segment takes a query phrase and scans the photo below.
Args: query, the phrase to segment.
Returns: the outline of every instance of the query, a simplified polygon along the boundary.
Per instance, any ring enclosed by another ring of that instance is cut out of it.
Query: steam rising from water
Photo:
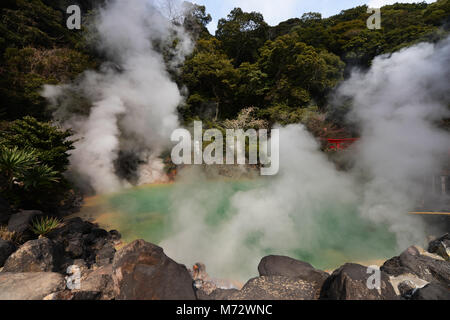
[[[268,253],[291,254],[298,251],[314,255],[328,249],[327,245],[334,242],[359,247],[358,238],[352,235],[351,224],[355,213],[376,225],[383,224],[396,235],[399,249],[424,240],[426,235],[424,226],[420,220],[408,217],[407,213],[424,192],[423,178],[439,171],[444,156],[449,150],[449,134],[437,128],[435,122],[449,115],[450,41],[446,40],[438,45],[420,44],[389,56],[377,57],[368,73],[355,72],[337,91],[337,98],[351,99],[354,107],[350,117],[362,127],[361,139],[354,148],[352,156],[357,166],[350,172],[339,172],[320,150],[317,141],[300,125],[293,125],[280,129],[280,174],[266,179],[263,185],[248,191],[240,191],[233,195],[220,223],[211,223],[209,215],[222,195],[220,189],[202,185],[202,173],[196,168],[183,172],[171,196],[171,227],[175,232],[160,243],[171,257],[183,263],[205,262],[213,275],[237,274],[246,275],[253,273],[260,258]],[[183,100],[178,88],[170,78],[161,53],[155,48],[154,43],[167,41],[175,35],[181,40],[173,53],[174,58],[168,66],[175,67],[191,49],[191,42],[179,28],[175,27],[154,8],[152,1],[136,0],[131,1],[114,1],[100,12],[94,26],[98,36],[99,46],[112,63],[103,66],[100,72],[86,72],[75,84],[63,86],[46,86],[44,94],[58,109],[55,114],[66,126],[74,129],[79,139],[71,158],[72,168],[99,193],[114,191],[124,186],[124,182],[116,175],[114,163],[121,151],[135,152],[145,159],[153,159],[169,141],[170,134],[177,126],[176,108]],[[88,100],[90,107],[83,113],[73,113],[74,95]],[[330,218],[337,227],[329,234],[324,233],[323,225],[329,222]],[[377,247],[376,236],[372,247]],[[160,163],[150,167],[161,168]]]
[[[351,153],[357,165],[351,172],[339,172],[325,157],[313,137],[300,125],[293,125],[280,129],[280,173],[261,187],[254,190],[239,192],[232,197],[227,219],[218,226],[207,224],[208,204],[221,190],[195,189],[183,186],[183,181],[192,181],[198,174],[191,174],[181,179],[180,190],[173,198],[174,204],[172,209],[175,214],[176,235],[161,243],[167,252],[181,261],[192,262],[201,260],[216,273],[225,274],[230,271],[252,274],[260,258],[269,253],[292,254],[297,251],[318,255],[335,243],[345,243],[345,238],[349,237],[348,245],[360,245],[362,251],[368,244],[352,235],[356,230],[346,230],[346,225],[352,224],[352,208],[356,207],[359,215],[377,225],[384,226],[396,235],[398,250],[402,250],[413,244],[423,244],[427,234],[422,220],[407,214],[423,196],[428,186],[423,180],[439,172],[450,147],[449,133],[436,127],[436,121],[449,116],[450,50],[450,41],[446,40],[436,46],[429,44],[420,44],[389,56],[377,57],[368,73],[355,72],[338,90],[337,99],[351,99],[354,107],[350,117],[362,127],[361,138]],[[330,232],[325,226],[329,211],[336,220],[337,232]],[[378,241],[375,236],[371,247],[376,249]]]
[[[350,79],[341,86],[340,94],[351,97],[355,106],[351,115],[359,124],[362,130],[362,138],[356,149],[356,158],[358,169],[363,171],[368,177],[363,189],[363,197],[360,209],[363,216],[380,223],[387,223],[390,229],[397,234],[399,243],[403,246],[420,241],[424,236],[423,226],[413,219],[405,217],[404,213],[414,208],[415,202],[420,200],[430,187],[432,175],[440,173],[444,161],[448,161],[450,146],[450,133],[437,128],[436,124],[445,117],[449,117],[450,95],[449,85],[450,81],[450,38],[435,46],[425,43],[403,50],[390,56],[383,56],[376,58],[370,71],[364,74],[355,72]]]
[[[175,37],[179,40],[177,46],[172,49],[169,67],[176,67],[192,49],[192,43],[181,28],[175,26],[157,10],[152,1],[141,0],[125,1],[114,0],[109,2],[108,6],[100,11],[94,22],[93,31],[96,36],[96,45],[109,59],[111,63],[103,65],[100,72],[88,71],[73,85],[59,86],[46,86],[43,95],[58,108],[54,115],[67,127],[72,128],[77,134],[78,141],[71,158],[72,169],[99,193],[116,191],[126,184],[116,175],[114,163],[121,151],[133,152],[146,160],[160,153],[162,148],[168,145],[171,132],[178,126],[176,109],[183,99],[176,84],[170,78],[161,51],[156,48],[155,44],[166,44]],[[88,115],[74,114],[72,108],[78,102],[69,97],[73,93],[86,99],[92,107],[88,108]],[[148,165],[147,171],[153,167]]]

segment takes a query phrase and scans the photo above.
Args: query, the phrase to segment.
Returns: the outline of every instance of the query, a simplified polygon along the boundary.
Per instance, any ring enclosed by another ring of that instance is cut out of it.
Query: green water
[[[113,223],[117,224],[125,241],[132,241],[137,238],[141,238],[154,243],[158,243],[173,234],[175,228],[171,228],[173,222],[171,214],[173,211],[172,203],[173,198],[177,192],[177,186],[172,184],[166,185],[159,185],[133,189],[125,191],[121,193],[106,197],[104,199],[108,209],[114,211],[113,219]],[[230,204],[229,200],[236,192],[249,190],[259,185],[258,181],[243,181],[239,182],[235,181],[226,182],[220,181],[214,182],[202,182],[202,188],[212,190],[220,188],[220,197],[214,197],[213,201],[202,204],[212,207],[205,219],[205,223],[211,226],[216,225],[220,225],[221,221],[227,218],[226,214],[229,210]],[[195,187],[189,186],[191,192]]]
[[[244,266],[256,271],[257,262],[263,255],[276,254],[287,255],[308,262],[320,269],[332,269],[346,262],[363,262],[388,258],[396,255],[396,238],[382,225],[376,225],[359,217],[356,208],[348,205],[330,203],[322,206],[314,213],[314,223],[319,226],[317,231],[306,230],[301,217],[292,216],[292,221],[299,234],[298,243],[290,243],[285,246],[278,244],[272,247],[261,241],[265,234],[261,231],[250,229],[241,245],[246,247],[246,255],[255,252],[255,257],[238,257],[229,260],[229,266],[220,265],[216,272],[228,276]],[[214,232],[218,233],[235,214],[231,207],[230,199],[236,194],[260,187],[262,181],[214,181],[202,182],[201,186],[189,185],[181,186],[177,184],[154,186],[133,189],[102,198],[102,205],[109,214],[104,222],[122,233],[124,241],[128,242],[139,238],[158,244],[175,236],[184,228],[193,228],[188,224],[180,226],[177,222],[181,215],[173,213],[180,211],[174,199],[184,196],[190,198],[197,196],[198,206],[207,212],[200,220],[211,233],[208,237],[198,234],[199,240],[214,242]],[[183,212],[183,220],[197,219],[194,225],[198,224],[197,212],[194,208],[191,212]],[[207,257],[203,257],[201,252],[195,252],[195,259],[202,261],[208,261]],[[181,257],[173,257],[180,262],[188,264],[193,261],[180,261]]]

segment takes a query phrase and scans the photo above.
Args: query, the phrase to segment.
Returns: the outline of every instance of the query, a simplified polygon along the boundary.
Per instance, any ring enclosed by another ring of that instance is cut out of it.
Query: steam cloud
[[[340,172],[319,150],[319,145],[302,125],[293,125],[280,129],[280,173],[256,189],[236,193],[231,199],[231,205],[224,220],[214,225],[207,223],[209,213],[224,191],[219,186],[214,190],[201,184],[198,172],[185,173],[173,197],[173,210],[176,214],[174,225],[177,234],[161,243],[166,251],[175,258],[187,263],[193,263],[199,260],[205,262],[212,274],[245,278],[253,274],[260,258],[269,253],[292,255],[301,252],[317,256],[322,255],[329,247],[339,243],[357,250],[369,250],[382,254],[379,238],[369,233],[355,236],[352,208],[356,208],[356,214],[374,225],[380,225],[395,234],[397,245],[393,250],[397,252],[413,244],[423,245],[427,231],[422,219],[407,214],[425,194],[429,185],[423,179],[439,172],[450,147],[450,135],[436,126],[436,122],[449,116],[450,43],[448,39],[437,45],[423,43],[403,50],[390,56],[380,56],[374,60],[372,68],[366,73],[356,71],[337,90],[337,98],[352,99],[353,107],[350,117],[362,126],[361,138],[351,153],[357,165],[351,172]]]
[[[223,219],[213,224],[209,222],[210,214],[216,208],[227,186],[210,188],[197,168],[183,171],[171,197],[172,227],[176,234],[161,243],[168,255],[186,264],[203,261],[213,275],[246,277],[253,273],[260,258],[268,253],[291,254],[299,251],[320,255],[331,241],[366,250],[346,230],[351,230],[355,213],[372,223],[386,225],[396,236],[399,249],[424,240],[426,231],[422,221],[406,215],[427,190],[423,179],[440,170],[444,156],[448,154],[450,135],[436,127],[436,122],[449,115],[450,43],[448,39],[438,44],[420,44],[391,55],[376,58],[369,72],[356,72],[337,89],[337,98],[351,99],[354,105],[350,117],[362,128],[360,141],[355,145],[352,153],[356,166],[351,172],[339,172],[319,149],[319,143],[300,125],[293,125],[280,129],[280,173],[250,191],[240,191],[233,195]],[[98,36],[99,49],[112,61],[97,72],[87,72],[74,84],[62,86],[46,86],[44,94],[57,108],[55,115],[66,127],[74,129],[79,139],[71,158],[72,168],[99,193],[113,192],[126,184],[116,174],[114,163],[121,150],[135,152],[153,163],[147,168],[162,168],[154,156],[169,143],[170,132],[177,127],[176,108],[183,99],[177,86],[170,78],[163,57],[153,44],[166,41],[176,35],[181,41],[174,51],[171,66],[175,67],[192,48],[191,40],[157,11],[152,1],[134,0],[132,4],[128,1],[113,1],[100,12],[94,26]],[[73,112],[73,93],[88,100],[91,107],[86,114]],[[331,227],[324,231],[330,211],[334,219]],[[376,237],[371,248],[377,250]]]
[[[380,223],[386,223],[397,236],[400,244],[405,247],[410,243],[416,243],[425,237],[423,227],[419,222],[403,214],[414,208],[415,202],[420,200],[431,186],[431,176],[440,173],[444,161],[448,161],[450,146],[450,138],[449,133],[435,127],[439,121],[449,116],[450,93],[448,85],[450,81],[450,38],[435,46],[426,42],[389,56],[382,56],[375,59],[369,73],[355,73],[340,89],[340,94],[352,97],[354,107],[351,117],[359,123],[362,129],[362,138],[356,149],[356,158],[359,169],[363,170],[369,177],[368,183],[364,184],[363,199],[360,210],[363,216]]]
[[[127,184],[116,175],[114,163],[121,151],[131,152],[146,160],[153,159],[169,141],[170,134],[178,125],[176,109],[183,99],[177,86],[170,78],[161,52],[155,48],[155,44],[164,44],[176,36],[179,41],[176,47],[170,53],[172,57],[168,67],[175,68],[191,50],[193,44],[181,27],[177,27],[161,14],[153,1],[139,0],[127,1],[113,0],[100,10],[94,22],[93,29],[97,47],[109,60],[110,64],[104,64],[99,72],[91,71],[85,72],[75,84],[59,86],[46,86],[43,95],[56,107],[55,117],[61,121],[65,127],[72,128],[76,133],[76,148],[71,157],[72,169],[81,179],[89,184],[99,193],[115,191]],[[74,92],[76,96],[86,99],[91,106],[86,116],[73,112],[73,105],[77,103],[72,97]],[[150,164],[144,171],[155,167]]]

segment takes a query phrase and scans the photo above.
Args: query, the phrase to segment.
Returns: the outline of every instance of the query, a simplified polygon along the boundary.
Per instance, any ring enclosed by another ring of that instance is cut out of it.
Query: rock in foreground
[[[447,233],[447,234],[435,240],[430,242],[428,248],[428,252],[437,254],[443,258],[447,261],[450,261],[450,234]]]
[[[281,276],[264,276],[262,277],[254,278],[247,282],[241,290],[232,294],[225,298],[228,300],[314,300],[316,297],[316,288],[313,282]]]
[[[1,239],[0,240],[0,268],[3,267],[4,264],[8,257],[15,251],[16,247],[12,242]]]
[[[263,257],[258,266],[258,269],[260,276],[281,276],[295,279],[299,279],[311,283],[315,287],[317,299],[320,293],[320,290],[324,282],[329,276],[326,272],[314,268],[311,264],[288,257],[284,256],[272,256]]]
[[[417,247],[413,246],[406,250],[399,256],[386,261],[380,269],[388,274],[388,275],[396,277],[406,274],[412,274],[428,282],[435,282],[440,283],[450,288],[450,263],[439,256],[430,253],[422,252]]]
[[[41,300],[48,295],[52,293],[64,289],[65,285],[65,279],[61,274],[55,273],[40,272],[36,273],[28,272],[30,273],[4,273],[0,273],[0,300]]]
[[[23,210],[13,215],[9,218],[8,225],[8,229],[13,232],[22,233],[26,232],[29,229],[30,225],[35,218],[43,215],[43,211],[33,210]]]
[[[195,300],[196,298],[193,287],[193,280],[186,267],[177,263],[165,255],[162,248],[146,242],[142,240],[137,240],[118,251],[115,256],[113,262],[113,277],[117,299],[126,300]]]
[[[368,268],[361,265],[349,263],[334,271],[332,275],[327,279],[323,285],[320,297],[321,299],[332,300],[396,300],[398,298],[389,280],[389,277],[385,273],[381,271],[380,289],[369,289],[368,281],[371,274],[367,272]]]
[[[448,290],[445,286],[435,283],[431,283],[422,288],[418,289],[416,289],[412,295],[412,300],[450,300],[450,290]]]
[[[58,251],[52,241],[46,238],[40,238],[42,239],[32,240],[27,242],[22,246],[6,260],[4,267],[3,272],[51,272],[56,271],[59,260],[61,257],[57,251]]]

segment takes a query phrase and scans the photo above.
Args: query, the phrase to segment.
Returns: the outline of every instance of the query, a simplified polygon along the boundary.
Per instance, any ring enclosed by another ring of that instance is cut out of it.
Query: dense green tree
[[[249,62],[253,63],[257,60],[258,50],[265,42],[268,39],[269,25],[265,22],[262,14],[255,12],[248,13],[239,8],[234,8],[226,19],[219,19],[218,26],[216,33],[216,37],[222,42],[224,50],[233,61],[235,66],[239,66],[243,62]]]
[[[183,3],[185,10],[183,25],[185,29],[196,37],[200,37],[202,38],[209,37],[210,33],[206,27],[212,20],[211,15],[206,13],[206,7],[195,4],[188,2]]]
[[[74,79],[80,72],[95,66],[95,58],[89,56],[86,47],[82,31],[70,30],[66,27],[66,15],[65,10],[69,4],[73,4],[69,0],[53,1],[29,0],[7,0],[0,10],[0,115],[9,120],[14,120],[27,115],[32,115],[42,120],[49,119],[50,115],[46,110],[46,103],[40,94],[43,84],[55,84]],[[87,8],[88,2],[95,3],[102,1],[81,1],[82,6]]]
[[[265,99],[275,103],[284,103],[289,106],[294,107],[304,107],[314,100],[318,103],[323,103],[325,94],[338,83],[342,79],[344,64],[338,57],[328,52],[319,50],[298,41],[298,36],[295,32],[278,38],[274,41],[268,41],[261,50],[261,56],[258,62],[263,72],[268,76],[270,89]]]
[[[225,116],[236,111],[231,109],[233,105],[234,92],[238,79],[238,72],[233,66],[232,62],[220,48],[221,44],[217,39],[200,39],[194,52],[191,58],[187,59],[183,67],[182,82],[186,85],[190,91],[191,95],[188,99],[186,107],[181,109],[184,119],[195,116],[194,115],[212,117],[216,119],[220,116]]]

